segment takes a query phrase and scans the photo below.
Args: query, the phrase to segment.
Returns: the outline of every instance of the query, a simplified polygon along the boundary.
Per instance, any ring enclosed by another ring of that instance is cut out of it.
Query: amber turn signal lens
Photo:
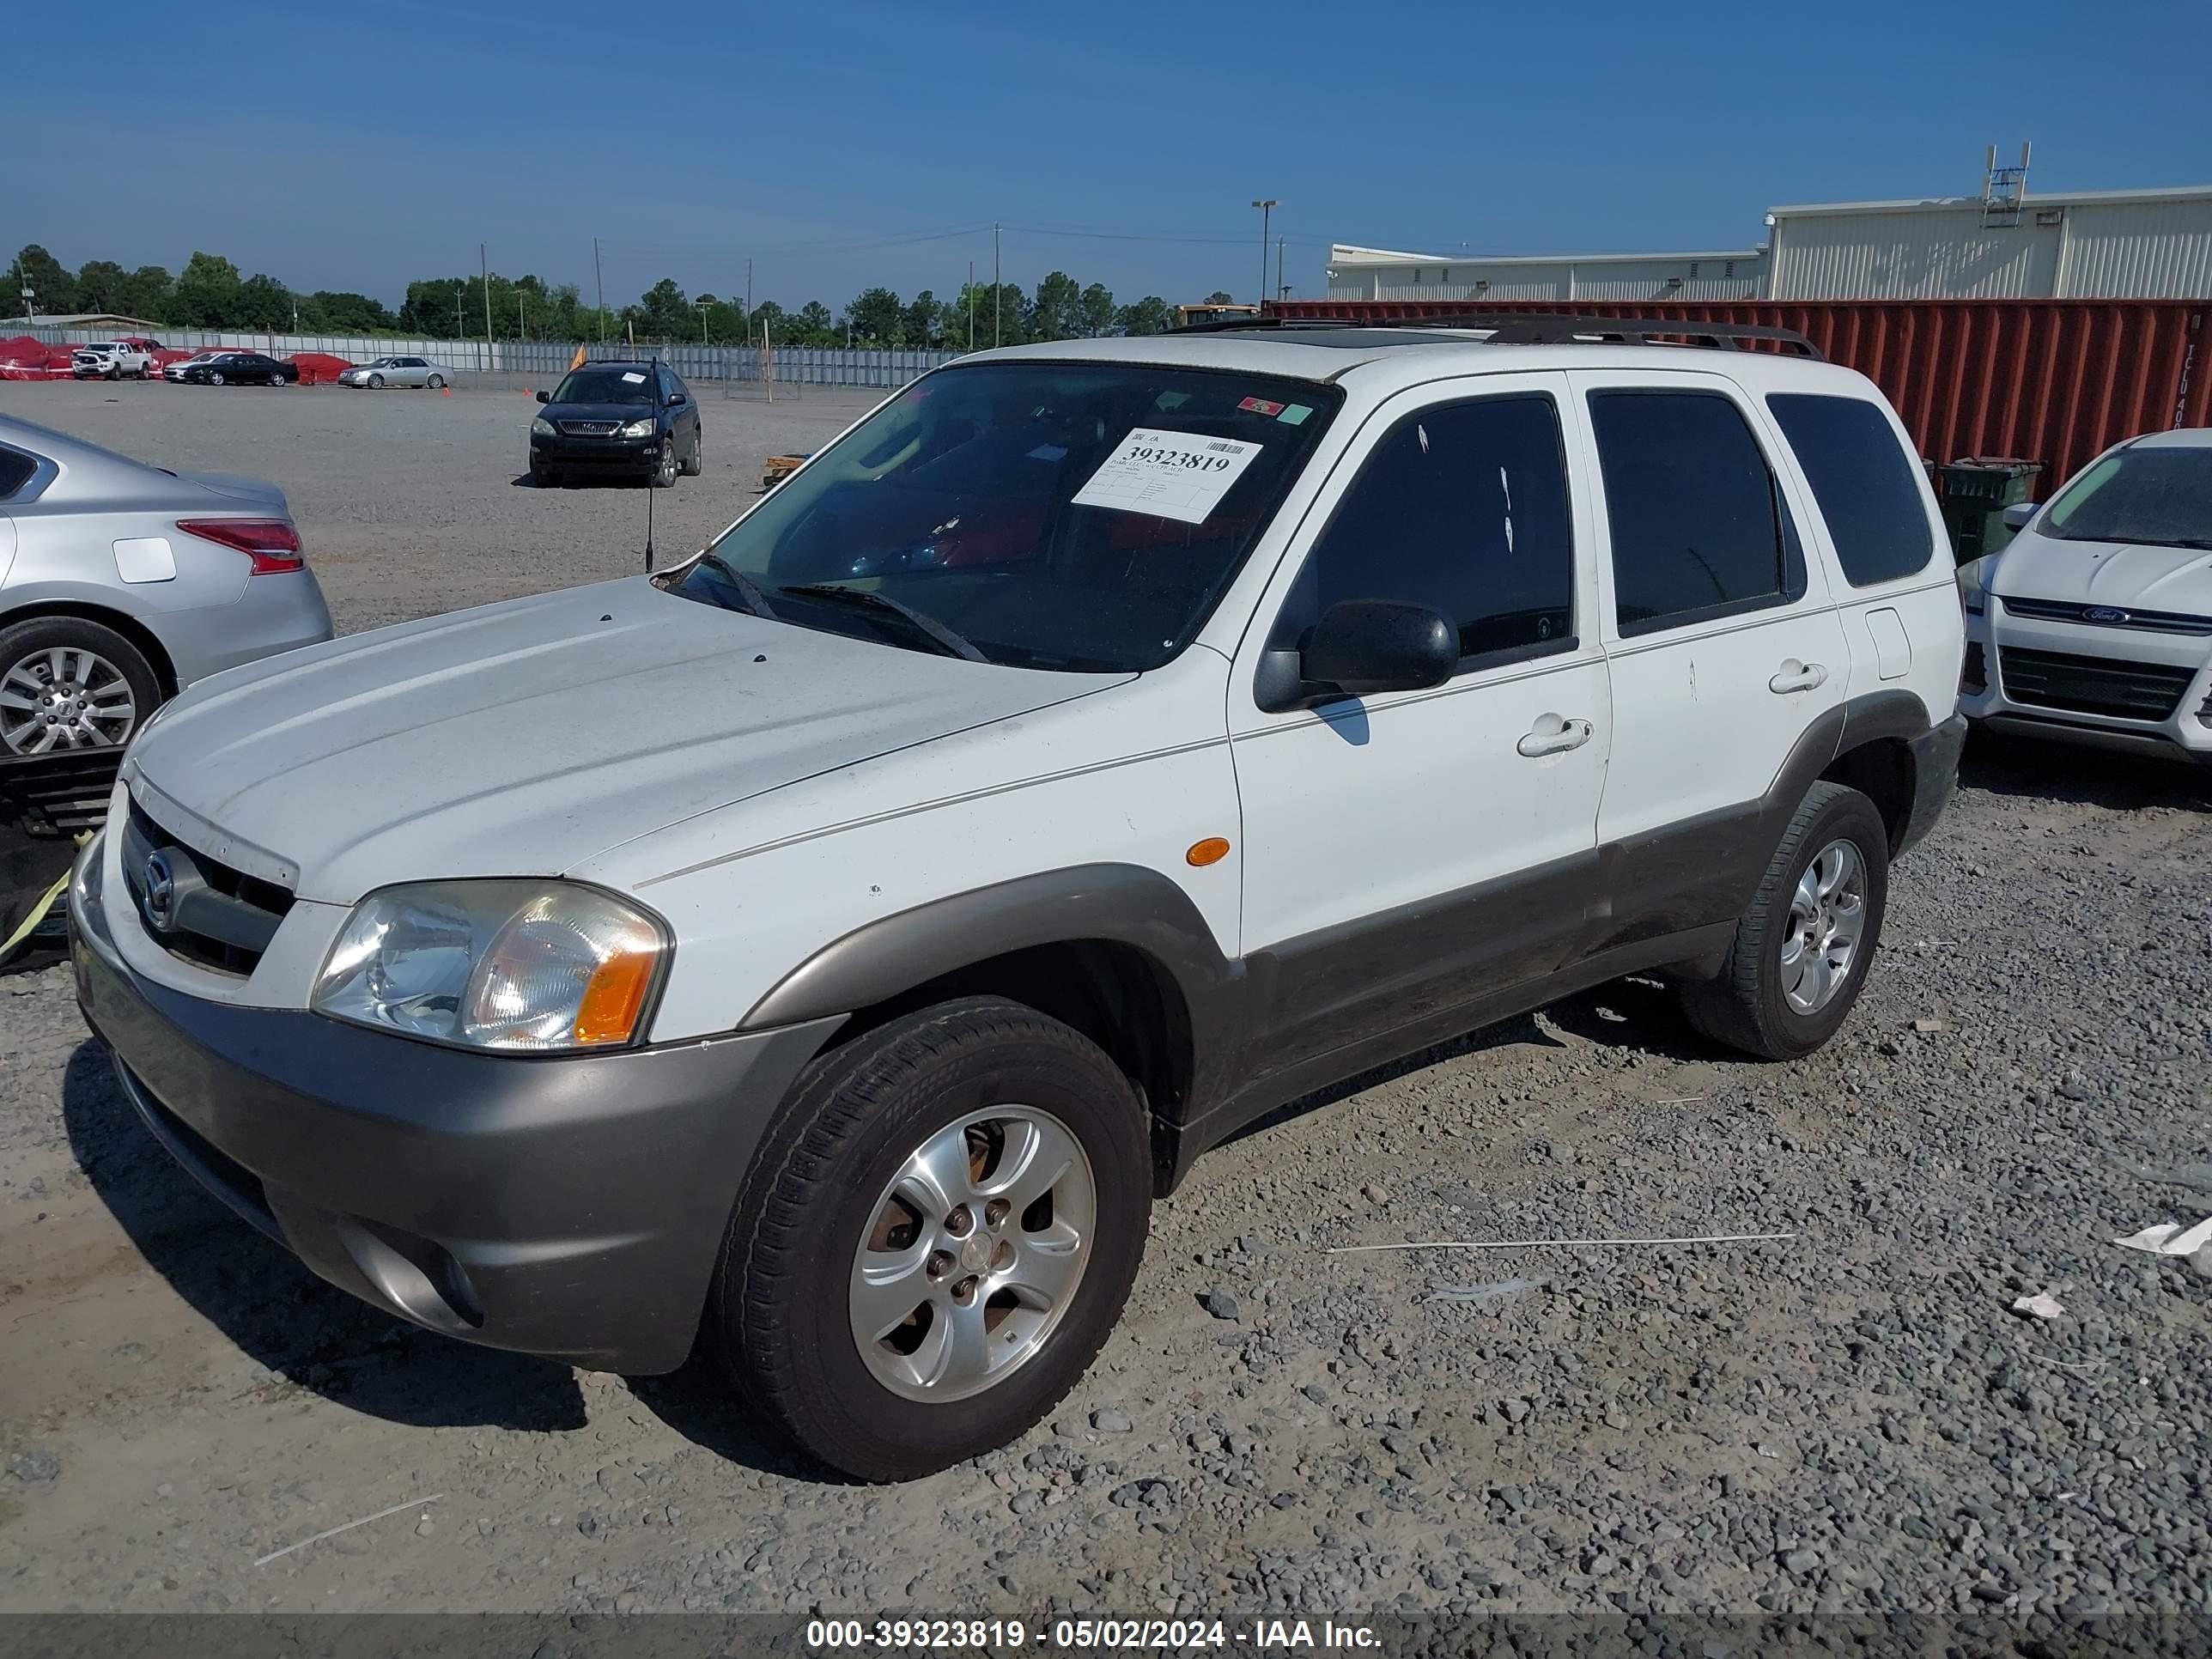
[[[630,951],[607,958],[593,974],[581,1000],[574,1027],[575,1041],[580,1045],[596,1045],[627,1042],[631,1037],[651,985],[657,957],[651,952]]]
[[[1222,837],[1208,837],[1194,843],[1186,851],[1187,862],[1193,866],[1202,867],[1212,865],[1225,858],[1231,850],[1231,842]]]

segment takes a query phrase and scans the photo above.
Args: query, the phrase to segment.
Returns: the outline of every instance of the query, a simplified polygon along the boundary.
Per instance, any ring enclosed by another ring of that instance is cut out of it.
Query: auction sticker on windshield
[[[1072,499],[1074,504],[1168,518],[1191,524],[1201,524],[1264,446],[1249,441],[1159,429],[1133,428]]]

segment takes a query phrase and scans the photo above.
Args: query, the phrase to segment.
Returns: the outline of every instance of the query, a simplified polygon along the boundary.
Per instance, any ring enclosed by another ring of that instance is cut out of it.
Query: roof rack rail
[[[1233,319],[1191,325],[1168,331],[1177,333],[1212,333],[1243,331],[1356,328],[1487,331],[1490,344],[1562,344],[1596,343],[1700,346],[1707,349],[1741,349],[1752,342],[1765,342],[1820,362],[1826,356],[1802,332],[1777,326],[1653,318],[1607,317],[1567,313],[1505,313],[1429,318],[1363,319],[1277,318]]]

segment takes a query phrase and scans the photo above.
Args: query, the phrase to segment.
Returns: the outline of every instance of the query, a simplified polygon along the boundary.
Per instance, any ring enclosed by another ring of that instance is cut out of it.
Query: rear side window
[[[1917,573],[1928,566],[1935,541],[1918,487],[1916,465],[1905,453],[1882,410],[1864,399],[1814,394],[1772,394],[1766,402],[1804,471],[1847,579],[1855,586],[1863,586]]]
[[[1608,508],[1618,629],[1625,637],[1792,601],[1806,591],[1802,553],[1765,455],[1735,403],[1721,394],[1686,391],[1592,392],[1589,402]]]
[[[1388,599],[1425,605],[1443,613],[1458,630],[1462,662],[1504,654],[1538,655],[1573,647],[1572,533],[1559,418],[1549,397],[1505,396],[1430,408],[1401,419],[1371,451],[1313,548],[1269,641],[1272,649],[1295,650],[1328,605],[1346,599]]]
[[[37,463],[31,456],[12,449],[0,448],[0,501],[10,499],[27,483],[37,470]]]

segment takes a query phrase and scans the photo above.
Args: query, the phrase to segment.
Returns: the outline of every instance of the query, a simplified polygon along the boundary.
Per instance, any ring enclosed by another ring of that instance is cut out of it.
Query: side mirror
[[[2002,522],[2007,528],[2017,532],[2024,527],[2039,509],[2039,503],[2021,502],[2006,506],[2002,510]]]
[[[1343,697],[1430,688],[1447,682],[1457,666],[1460,653],[1456,632],[1446,617],[1429,606],[1385,600],[1345,600],[1331,605],[1322,616],[1301,653],[1273,652],[1263,659],[1255,694],[1261,708],[1276,712]]]
[[[550,393],[546,391],[540,391],[536,393],[536,401],[541,404],[550,404]]]
[[[667,401],[667,407],[678,407],[687,403],[688,399],[685,394],[680,392],[670,393]]]

